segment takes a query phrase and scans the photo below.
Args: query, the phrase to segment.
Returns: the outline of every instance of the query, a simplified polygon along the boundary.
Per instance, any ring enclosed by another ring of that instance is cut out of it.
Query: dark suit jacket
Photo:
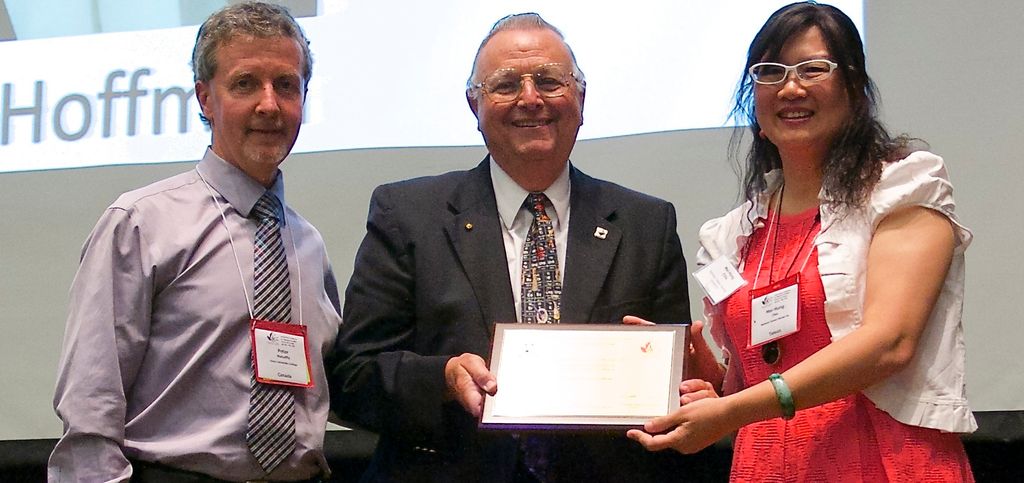
[[[444,366],[451,357],[468,352],[489,358],[494,323],[517,321],[499,219],[487,159],[474,169],[379,186],[370,201],[366,235],[358,251],[344,303],[343,323],[329,368],[333,409],[342,417],[380,433],[380,442],[365,481],[512,481],[517,461],[517,442],[506,433],[477,432],[476,421],[455,402],[445,400]],[[570,219],[562,297],[562,322],[619,322],[624,315],[638,315],[659,323],[690,323],[685,265],[676,228],[676,216],[672,204],[586,175],[571,166]],[[564,481],[658,481],[666,477],[666,464],[675,464],[684,457],[674,453],[649,454],[621,433],[557,438],[553,467]],[[608,230],[604,240],[593,235],[597,226]]]

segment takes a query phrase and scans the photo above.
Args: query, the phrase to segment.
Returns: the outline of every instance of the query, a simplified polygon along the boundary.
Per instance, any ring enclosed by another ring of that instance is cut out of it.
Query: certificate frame
[[[497,379],[498,390],[495,396],[486,396],[479,425],[482,429],[524,431],[570,430],[577,431],[615,431],[639,427],[652,418],[665,415],[679,407],[679,385],[685,373],[685,356],[689,347],[689,324],[626,325],[622,324],[542,324],[496,323],[489,368]]]

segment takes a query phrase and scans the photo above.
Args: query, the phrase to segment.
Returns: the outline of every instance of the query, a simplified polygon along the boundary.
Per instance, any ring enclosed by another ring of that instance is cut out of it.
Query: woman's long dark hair
[[[756,119],[753,93],[754,85],[747,69],[754,64],[763,61],[777,61],[786,41],[813,27],[818,27],[822,33],[832,60],[838,64],[837,71],[844,83],[851,110],[850,116],[830,146],[822,167],[822,184],[828,202],[842,209],[862,205],[881,176],[883,161],[897,159],[905,155],[911,140],[907,136],[892,137],[877,118],[878,95],[874,84],[866,72],[863,45],[856,27],[850,18],[836,7],[810,2],[789,4],[772,14],[750,44],[747,60],[736,94],[731,117],[749,123],[753,139],[745,164],[741,167],[744,195],[752,200],[767,187],[763,175],[770,170],[782,167],[778,149],[772,142],[760,136],[761,128]],[[738,153],[743,130],[737,128],[731,143],[731,150],[738,163]]]

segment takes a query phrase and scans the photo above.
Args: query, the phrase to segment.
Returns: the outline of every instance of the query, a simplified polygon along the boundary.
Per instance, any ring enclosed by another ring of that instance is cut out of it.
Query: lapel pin
[[[607,238],[608,230],[602,227],[596,227],[594,234],[594,237],[598,238],[603,240]]]
[[[466,223],[465,226],[465,230],[467,231],[471,231],[473,228],[473,224],[471,223]]]

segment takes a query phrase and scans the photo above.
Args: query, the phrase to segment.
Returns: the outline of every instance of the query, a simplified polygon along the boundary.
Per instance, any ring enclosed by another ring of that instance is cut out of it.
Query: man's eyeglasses
[[[752,65],[748,71],[754,82],[764,85],[772,85],[782,83],[788,78],[791,71],[795,72],[799,80],[809,83],[814,83],[823,81],[829,78],[838,65],[831,61],[823,59],[814,59],[801,62],[791,66],[778,63],[765,62]]]
[[[496,70],[479,83],[470,85],[470,90],[481,90],[492,102],[499,103],[512,102],[519,98],[523,90],[525,79],[530,78],[537,93],[543,97],[552,98],[564,95],[573,81],[578,82],[582,87],[586,82],[578,78],[574,72],[562,64],[556,63],[548,63],[534,67],[531,72],[523,73],[513,68],[504,68]]]

